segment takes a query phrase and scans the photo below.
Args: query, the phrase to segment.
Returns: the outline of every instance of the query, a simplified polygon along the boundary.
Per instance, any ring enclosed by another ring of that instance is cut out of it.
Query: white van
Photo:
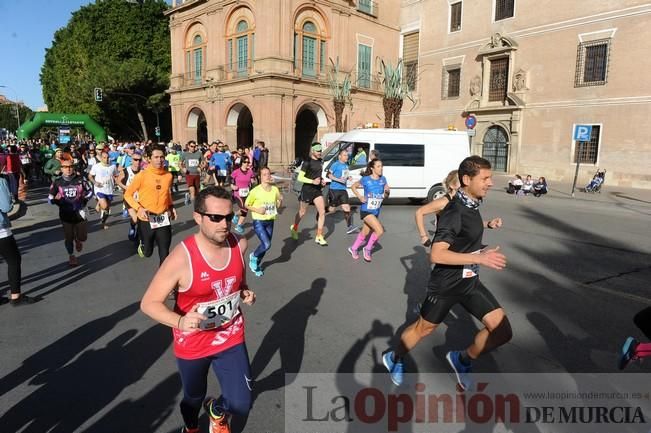
[[[352,161],[360,148],[364,149],[368,160],[371,150],[376,151],[383,163],[383,172],[391,189],[391,198],[408,198],[413,201],[432,200],[444,194],[443,180],[451,170],[458,169],[460,162],[469,155],[469,140],[466,131],[402,129],[360,129],[347,132],[323,152],[323,178],[327,180],[327,170],[337,159],[340,149],[347,149],[349,153],[350,175],[352,179],[348,186],[361,178],[360,172],[364,170],[366,162],[362,161],[356,164]],[[349,187],[348,191],[349,197],[355,197]]]

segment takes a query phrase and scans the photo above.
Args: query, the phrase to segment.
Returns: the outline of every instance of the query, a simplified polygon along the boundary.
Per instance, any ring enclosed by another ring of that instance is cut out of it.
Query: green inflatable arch
[[[94,136],[96,142],[106,142],[108,137],[106,131],[94,120],[90,116],[83,114],[51,113],[47,113],[37,112],[30,119],[21,125],[18,131],[18,139],[28,139],[43,126],[80,126],[85,128],[88,132]]]

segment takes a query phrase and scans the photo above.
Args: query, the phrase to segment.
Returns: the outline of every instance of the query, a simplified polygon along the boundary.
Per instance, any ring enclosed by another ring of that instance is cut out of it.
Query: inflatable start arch
[[[82,127],[88,131],[94,137],[96,142],[106,142],[108,137],[106,131],[93,119],[89,116],[84,114],[50,113],[44,113],[38,112],[26,122],[21,125],[18,131],[18,139],[28,139],[38,131],[41,127],[48,126],[71,126]]]

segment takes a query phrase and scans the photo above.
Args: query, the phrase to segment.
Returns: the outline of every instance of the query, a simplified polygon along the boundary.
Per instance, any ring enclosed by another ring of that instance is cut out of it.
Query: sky
[[[72,13],[85,5],[93,2],[90,0],[0,0],[0,86],[8,86],[0,89],[0,93],[12,100],[22,101],[32,109],[38,109],[44,105],[39,76],[41,68],[44,62],[45,50],[51,46],[55,31],[67,25]]]

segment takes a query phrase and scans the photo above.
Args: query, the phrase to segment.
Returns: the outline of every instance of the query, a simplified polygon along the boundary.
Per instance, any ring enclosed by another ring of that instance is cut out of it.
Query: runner
[[[299,198],[299,209],[295,217],[294,223],[290,228],[291,239],[298,240],[298,227],[301,220],[305,214],[309,205],[313,203],[317,211],[317,233],[314,241],[321,246],[327,246],[328,244],[323,235],[323,229],[325,221],[325,205],[322,191],[323,181],[321,177],[322,173],[322,161],[321,157],[322,145],[317,142],[312,144],[310,155],[310,159],[304,162],[298,174],[297,180],[303,184]]]
[[[253,227],[255,232],[260,241],[260,243],[256,250],[249,255],[249,266],[251,270],[257,277],[261,277],[263,274],[260,264],[266,252],[270,249],[274,226],[274,223],[277,217],[277,209],[281,207],[283,198],[279,190],[276,186],[272,185],[273,181],[269,167],[265,167],[260,170],[261,184],[253,188],[246,198],[246,207],[252,211]]]
[[[153,145],[150,149],[150,165],[137,174],[125,192],[124,197],[128,204],[137,212],[140,243],[137,250],[140,257],[150,257],[153,253],[154,243],[156,243],[161,265],[168,255],[171,242],[172,233],[170,221],[176,219],[177,215],[174,207],[171,193],[172,175],[164,168],[165,154],[165,148],[160,145]]]
[[[341,207],[343,211],[347,226],[347,234],[350,234],[359,229],[352,224],[352,218],[347,189],[347,183],[352,179],[349,175],[348,153],[345,149],[341,149],[338,156],[338,161],[331,165],[328,171],[327,176],[331,181],[329,189],[329,203],[328,212],[331,213],[335,211],[337,207]]]
[[[60,159],[63,153],[62,149],[58,148],[54,151],[54,157],[47,160],[44,167],[43,171],[50,179],[52,183],[57,177],[61,175],[61,161]],[[49,153],[45,153],[46,158]]]
[[[93,192],[91,185],[83,177],[75,174],[73,158],[68,154],[62,154],[61,159],[61,169],[63,174],[52,183],[49,191],[48,200],[59,207],[59,215],[64,231],[64,243],[69,256],[69,266],[78,266],[78,261],[74,253],[74,248],[78,252],[82,252],[83,244],[87,239],[86,215],[84,209],[85,205],[92,196]]]
[[[22,167],[23,176],[23,180],[24,184],[28,184],[32,178],[33,170],[33,161],[32,154],[27,145],[28,144],[22,143],[19,149],[19,156]]]
[[[103,149],[100,155],[100,162],[92,167],[89,173],[89,181],[94,185],[94,189],[97,200],[96,210],[100,213],[100,219],[103,229],[108,229],[107,220],[110,214],[110,208],[113,197],[115,186],[115,179],[117,175],[117,166],[110,163],[109,152]]]
[[[129,167],[121,169],[117,182],[119,187],[125,192],[135,177],[140,171],[140,165],[142,160],[142,156],[139,151],[131,154],[129,159],[131,164]],[[135,241],[137,237],[137,225],[138,219],[136,210],[131,207],[123,195],[123,205],[130,219],[130,228],[128,234],[129,240]]]
[[[184,204],[188,205],[194,201],[197,193],[200,189],[200,185],[201,173],[200,168],[202,164],[202,153],[197,148],[197,144],[194,140],[187,143],[187,151],[182,154],[181,159],[181,167],[186,176],[186,182],[189,192],[185,194]]]
[[[455,372],[460,387],[465,391],[471,388],[471,361],[479,356],[508,342],[512,335],[511,327],[505,312],[492,294],[481,282],[478,276],[479,265],[499,270],[506,266],[506,258],[497,247],[489,249],[482,246],[483,228],[496,229],[503,225],[500,218],[482,222],[478,207],[492,185],[491,168],[490,162],[478,156],[471,156],[463,160],[458,171],[461,187],[453,199],[441,213],[430,256],[431,263],[437,264],[432,271],[428,285],[428,292],[417,321],[405,329],[397,348],[384,354],[383,363],[390,373],[393,384],[400,385],[403,380],[403,357],[423,339],[437,328],[454,305],[459,304],[485,325],[475,336],[474,341],[465,351],[449,351],[446,357]]]
[[[21,255],[17,243],[11,230],[11,223],[8,214],[13,207],[11,194],[8,183],[4,175],[0,177],[0,255],[7,264],[7,279],[10,289],[9,303],[13,306],[21,306],[34,303],[37,299],[21,294]],[[0,164],[0,172],[4,172],[4,160]],[[0,303],[5,303],[8,301],[4,298],[0,298]]]
[[[250,365],[245,341],[243,316],[239,307],[240,301],[251,306],[255,301],[255,294],[247,287],[243,256],[248,245],[245,238],[237,238],[229,232],[233,213],[230,193],[222,188],[211,186],[200,192],[195,203],[194,221],[199,225],[199,232],[190,236],[178,244],[153,278],[141,302],[142,311],[158,322],[173,328],[174,348],[184,393],[180,408],[185,425],[181,433],[199,433],[199,413],[203,404],[209,418],[211,433],[230,433],[229,417],[233,416],[232,423],[236,432],[243,428],[252,404],[250,381]],[[205,398],[207,387],[207,373],[211,366],[218,379],[222,394],[220,398]],[[178,296],[173,312],[165,304],[167,293],[178,289]]]
[[[365,243],[366,237],[370,234],[369,241],[363,249],[363,257],[366,262],[371,262],[372,258],[371,253],[375,244],[384,233],[384,229],[379,220],[379,215],[383,200],[389,197],[390,189],[386,179],[382,174],[383,170],[382,161],[378,159],[374,159],[368,163],[366,170],[362,174],[362,178],[353,184],[351,189],[362,204],[360,210],[360,218],[363,222],[363,226],[361,232],[357,237],[353,245],[347,250],[356,261],[359,257],[358,250]],[[358,188],[362,185],[364,192],[363,196],[359,194]]]
[[[181,155],[178,154],[176,148],[170,145],[169,149],[170,153],[166,157],[169,172],[172,174],[173,186],[173,191],[178,193],[179,189],[178,183],[179,183],[181,159]]]
[[[249,158],[245,157],[241,159],[241,167],[232,172],[232,187],[233,201],[238,204],[238,212],[234,218],[233,223],[235,224],[234,231],[240,234],[244,234],[244,226],[243,228],[248,211],[245,205],[245,201],[249,193],[253,179],[255,178],[255,174],[251,166]]]
[[[448,174],[443,182],[446,189],[446,194],[439,198],[431,201],[423,206],[419,207],[415,214],[415,221],[420,237],[421,245],[428,247],[432,244],[425,229],[424,220],[425,215],[435,213],[437,216],[453,198],[460,185],[458,175],[458,170],[453,170]]]
[[[625,341],[622,347],[618,362],[618,368],[621,370],[625,368],[633,361],[639,360],[651,356],[651,342],[642,343],[632,337],[628,337]],[[648,340],[651,340],[651,307],[647,307],[636,314],[633,320],[635,324],[644,334]]]
[[[209,161],[209,170],[212,171],[216,186],[222,186],[225,184],[231,165],[230,155],[226,153],[224,146],[221,143],[218,151],[212,154]]]

